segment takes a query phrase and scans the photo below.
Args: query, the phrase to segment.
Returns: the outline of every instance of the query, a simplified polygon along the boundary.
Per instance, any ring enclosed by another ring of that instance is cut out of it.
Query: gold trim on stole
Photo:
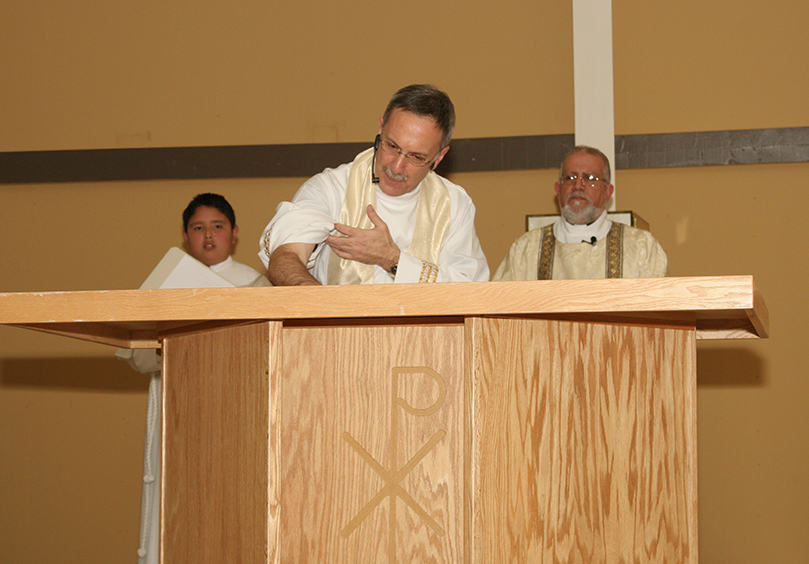
[[[538,271],[537,280],[548,280],[552,279],[552,270],[554,258],[555,244],[556,240],[553,233],[553,224],[543,226],[542,237],[538,262]]]
[[[606,278],[622,278],[623,239],[623,224],[613,223],[607,237],[607,265]]]

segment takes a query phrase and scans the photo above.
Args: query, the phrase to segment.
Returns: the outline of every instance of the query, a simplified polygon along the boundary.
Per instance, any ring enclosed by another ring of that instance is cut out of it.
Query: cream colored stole
[[[451,216],[451,204],[447,188],[436,173],[430,171],[421,184],[413,236],[407,252],[420,260],[436,272],[441,250],[449,228]],[[367,215],[367,205],[377,205],[376,185],[371,182],[371,169],[374,149],[368,149],[356,157],[352,164],[345,196],[341,209],[339,223],[363,229],[373,229],[373,224]],[[374,266],[341,258],[329,247],[328,284],[366,284],[374,282]]]

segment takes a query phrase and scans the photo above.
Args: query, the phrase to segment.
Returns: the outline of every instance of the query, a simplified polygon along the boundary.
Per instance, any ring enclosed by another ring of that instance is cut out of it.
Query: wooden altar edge
[[[221,321],[196,322],[189,321],[166,324],[148,321],[129,323],[130,329],[114,324],[88,322],[40,324],[11,324],[11,326],[39,331],[124,348],[159,348],[161,338],[197,333],[206,330],[246,324],[263,320]],[[608,324],[628,324],[642,326],[654,326],[664,328],[696,329],[697,340],[752,339],[763,337],[751,329],[748,317],[741,313],[735,319],[726,317],[714,320],[687,312],[677,315],[672,311],[640,314],[605,314],[601,313],[581,314],[524,314],[516,316],[486,314],[480,317],[513,317]],[[462,324],[464,318],[458,317],[400,318],[365,318],[303,319],[285,320],[284,326],[314,326],[398,325],[402,324],[437,325]]]
[[[699,338],[717,339],[764,338],[768,337],[768,311],[750,276],[631,279],[497,282],[294,287],[138,290],[8,293],[0,294],[0,323],[131,348],[152,348],[163,335],[263,320],[398,319],[406,317],[453,318],[475,316],[551,316],[556,319],[577,318],[622,322],[693,324]]]

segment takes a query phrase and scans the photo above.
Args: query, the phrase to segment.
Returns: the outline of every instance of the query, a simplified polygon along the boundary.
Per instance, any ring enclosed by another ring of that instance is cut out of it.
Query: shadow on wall
[[[697,351],[697,385],[701,387],[762,387],[766,385],[764,377],[764,362],[763,358],[750,349],[736,348],[712,348]]]
[[[132,370],[127,363],[113,357],[114,349],[110,348],[110,357],[38,358],[4,359],[0,361],[0,386],[5,387],[61,389],[65,390],[111,392],[148,392],[149,377]]]

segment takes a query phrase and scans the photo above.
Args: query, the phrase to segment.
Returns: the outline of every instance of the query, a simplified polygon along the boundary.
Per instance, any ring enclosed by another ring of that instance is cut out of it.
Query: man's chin
[[[404,194],[409,191],[407,184],[404,182],[400,182],[388,180],[387,182],[383,181],[379,185],[383,193],[389,196],[399,196]]]
[[[584,225],[589,224],[596,220],[601,214],[603,212],[591,204],[579,211],[575,211],[569,206],[565,206],[561,211],[562,217],[569,223],[576,225]]]

